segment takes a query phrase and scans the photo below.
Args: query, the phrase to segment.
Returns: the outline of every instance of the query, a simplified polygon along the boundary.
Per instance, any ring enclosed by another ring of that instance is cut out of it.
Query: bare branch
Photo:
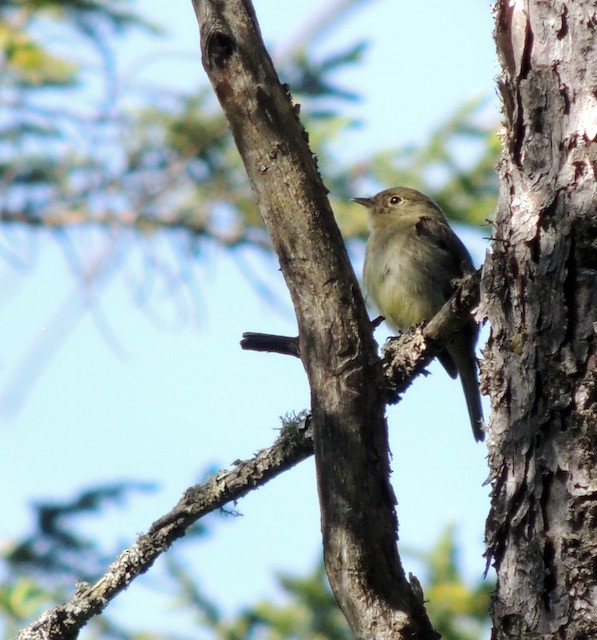
[[[272,447],[262,450],[250,460],[236,462],[231,470],[223,470],[210,477],[205,483],[191,487],[186,491],[177,505],[167,514],[152,524],[147,533],[140,536],[132,546],[124,550],[95,584],[79,583],[74,595],[68,602],[47,611],[35,621],[19,633],[15,640],[72,640],[89,619],[101,613],[109,603],[137,577],[147,571],[159,557],[201,517],[239,498],[295,465],[313,453],[313,443],[307,414],[301,414],[296,419],[287,419],[279,437]]]
[[[297,336],[293,337],[253,332],[244,332],[240,344],[242,349],[263,352],[278,353],[282,355],[291,355],[300,358],[299,337]],[[382,323],[384,318],[381,316],[371,322],[371,328],[374,329]]]
[[[299,337],[293,337],[251,332],[244,332],[240,344],[242,349],[263,352],[278,353],[284,355],[291,355],[300,358]]]

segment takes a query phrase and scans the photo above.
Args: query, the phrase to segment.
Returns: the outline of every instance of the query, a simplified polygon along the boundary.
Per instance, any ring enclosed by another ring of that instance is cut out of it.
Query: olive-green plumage
[[[433,317],[450,297],[454,289],[454,280],[474,270],[470,254],[451,228],[444,213],[430,198],[413,189],[398,187],[383,191],[371,198],[355,198],[354,201],[367,207],[369,213],[370,235],[367,243],[363,276],[366,292],[393,330],[400,332]],[[477,376],[477,365],[474,352],[478,334],[478,325],[471,320],[437,357],[451,377],[460,376],[475,440],[484,440],[483,419]]]

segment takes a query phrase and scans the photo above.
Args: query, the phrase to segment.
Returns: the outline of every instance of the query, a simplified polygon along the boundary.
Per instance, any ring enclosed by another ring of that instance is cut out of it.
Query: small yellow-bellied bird
[[[368,208],[370,232],[366,248],[363,278],[366,292],[393,330],[402,332],[419,323],[430,320],[453,294],[455,280],[474,270],[471,257],[467,249],[451,228],[444,213],[434,201],[414,189],[399,187],[385,190],[370,198],[353,198],[356,202]],[[478,383],[475,350],[479,329],[473,318],[437,356],[451,378],[460,375],[475,440],[484,440],[484,424]]]

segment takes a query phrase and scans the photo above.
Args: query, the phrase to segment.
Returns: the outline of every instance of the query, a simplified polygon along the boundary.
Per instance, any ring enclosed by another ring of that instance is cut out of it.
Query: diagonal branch
[[[393,403],[398,402],[400,395],[406,391],[416,376],[423,372],[428,363],[457,332],[470,321],[471,312],[479,305],[481,269],[459,280],[453,294],[436,315],[427,323],[413,329],[397,338],[389,340],[383,350],[382,362],[388,393],[388,402]]]
[[[78,583],[76,591],[69,601],[45,612],[16,636],[15,640],[72,640],[92,617],[101,613],[112,599],[128,587],[135,578],[147,571],[161,554],[167,551],[174,541],[182,537],[197,520],[230,502],[238,499],[295,465],[312,454],[313,448],[308,416],[304,414],[294,419],[287,420],[279,437],[272,447],[262,450],[248,461],[237,461],[230,470],[223,470],[210,477],[205,483],[188,488],[178,503],[171,511],[152,524],[147,533],[141,535],[133,545],[124,550],[95,584]]]

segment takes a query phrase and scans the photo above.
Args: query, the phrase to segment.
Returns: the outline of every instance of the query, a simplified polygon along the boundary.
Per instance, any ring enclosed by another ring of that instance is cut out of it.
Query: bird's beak
[[[353,200],[353,201],[366,207],[369,208],[373,206],[373,199],[371,198],[364,198],[359,197],[351,199]]]

